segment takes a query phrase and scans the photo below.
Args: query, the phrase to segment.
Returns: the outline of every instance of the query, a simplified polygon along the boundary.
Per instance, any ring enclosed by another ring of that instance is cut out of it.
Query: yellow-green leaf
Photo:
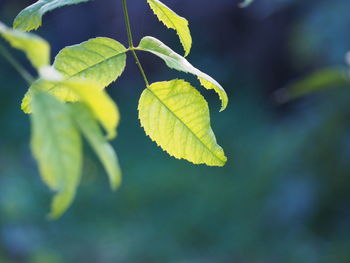
[[[198,77],[198,79],[203,87],[204,87],[209,90],[212,89],[218,94],[221,101],[222,102],[220,111],[223,111],[227,106],[228,102],[228,98],[226,93],[219,83],[218,83],[213,79],[212,78],[209,82],[208,78]]]
[[[29,31],[34,30],[40,27],[42,23],[42,16],[46,13],[62,6],[76,4],[89,1],[90,0],[40,0],[35,3],[29,6],[20,12],[15,19],[13,24],[14,28],[24,31]]]
[[[96,37],[98,38],[93,38],[79,44],[63,48],[57,55],[53,64],[54,68],[62,74],[64,78],[72,80],[78,79],[82,79],[99,83],[100,86],[104,88],[114,81],[121,75],[125,68],[126,60],[126,48],[119,42],[110,38],[102,37]]]
[[[75,103],[71,105],[71,109],[76,122],[78,125],[82,133],[87,140],[88,141],[103,165],[108,175],[110,183],[112,189],[117,189],[121,182],[121,171],[118,160],[117,155],[114,150],[112,146],[108,143],[106,139],[103,135],[100,128],[94,118],[94,117],[88,107],[81,103]]]
[[[188,25],[188,21],[184,18],[178,15],[167,6],[158,0],[147,0],[147,1],[154,13],[163,24],[168,28],[174,29],[177,33],[179,37],[181,43],[185,51],[185,56],[187,56],[190,52],[192,44],[192,39]]]
[[[95,117],[107,131],[108,137],[110,140],[116,136],[116,129],[120,119],[120,115],[117,106],[114,102],[104,90],[99,89],[99,87],[92,82],[65,81],[61,83],[68,88],[77,95],[79,101],[84,102],[90,109]]]
[[[63,87],[56,83],[61,83],[59,82],[53,82],[39,78],[38,80],[34,81],[27,92],[22,100],[21,107],[22,110],[26,113],[32,113],[31,106],[32,91],[35,90],[47,91],[50,94],[64,101],[76,101],[77,99],[76,95],[71,92],[70,90],[65,87]]]
[[[68,188],[56,194],[53,199],[51,205],[51,211],[49,215],[50,220],[51,219],[56,219],[60,217],[69,208],[73,201],[76,193],[76,189],[72,189]]]
[[[9,28],[0,22],[0,35],[9,42],[11,46],[24,52],[29,60],[32,64],[37,70],[50,64],[50,47],[48,43],[43,39],[35,34],[22,32],[15,30]]]
[[[39,169],[42,177],[45,182],[53,191],[57,192],[58,197],[54,199],[53,209],[52,214],[56,217],[62,214],[70,204],[74,195],[66,197],[67,191],[71,194],[75,191],[80,181],[81,175],[82,152],[81,139],[74,122],[71,117],[69,108],[64,104],[53,97],[43,92],[33,92],[32,103],[33,112],[31,116],[32,126],[32,133],[31,146],[34,156],[38,163]],[[65,200],[63,205],[61,202],[62,198]]]
[[[215,136],[210,126],[210,120],[209,111],[207,103],[201,94],[188,83],[183,80],[173,80],[171,81],[159,82],[151,84],[148,88],[144,90],[141,96],[138,107],[141,124],[147,135],[159,145],[164,150],[172,156],[181,159],[185,159],[195,164],[205,164],[211,166],[223,166],[227,159],[222,148],[217,144]]]
[[[189,73],[196,75],[199,79],[202,85],[207,89],[213,89],[219,96],[221,100],[221,111],[227,107],[228,102],[228,98],[226,93],[222,86],[218,82],[208,75],[199,70],[190,64],[185,58],[180,55],[176,53],[167,46],[157,39],[152,37],[144,37],[141,41],[137,49],[140,50],[150,52],[164,60],[167,66],[173,69],[184,72]]]
[[[88,82],[92,82],[100,88],[98,89],[103,89],[118,78],[121,75],[125,68],[126,62],[126,48],[118,42],[109,38],[97,37],[77,45],[67,47],[61,50],[56,57],[53,65],[56,70],[61,73],[64,79],[71,81],[83,80]],[[26,113],[30,113],[30,99],[31,89],[36,86],[40,86],[40,90],[45,90],[62,100],[67,101],[76,101],[77,97],[71,90],[64,86],[62,86],[62,82],[53,83],[40,79],[33,84],[33,85],[25,96],[22,102],[22,110]]]

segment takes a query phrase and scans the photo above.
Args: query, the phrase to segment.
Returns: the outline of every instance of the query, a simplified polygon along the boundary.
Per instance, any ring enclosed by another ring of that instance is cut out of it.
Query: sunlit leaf
[[[96,121],[92,113],[87,106],[80,103],[75,103],[71,105],[71,109],[74,117],[80,129],[84,136],[90,144],[93,149],[103,165],[109,177],[110,184],[112,189],[117,189],[121,182],[121,171],[118,159],[116,154],[113,148],[107,141]]]
[[[185,159],[195,164],[205,164],[211,166],[223,166],[227,159],[221,147],[217,144],[215,136],[210,126],[210,120],[209,111],[207,103],[200,93],[188,83],[183,80],[173,80],[171,81],[159,82],[151,84],[148,88],[144,90],[141,96],[138,107],[141,124],[147,135],[159,145],[164,150],[172,156],[181,159]]]
[[[54,200],[52,215],[54,217],[60,216],[70,205],[74,195],[73,193],[78,185],[81,177],[82,155],[81,139],[74,122],[71,117],[70,112],[68,107],[53,97],[43,92],[33,92],[32,105],[33,112],[31,116],[32,124],[32,134],[31,145],[34,156],[38,163],[40,172],[42,177],[45,182],[53,191],[57,192],[57,196]]]
[[[71,5],[89,1],[91,0],[40,0],[35,3],[29,6],[20,12],[15,19],[13,25],[14,28],[24,31],[28,31],[35,30],[41,26],[42,22],[42,16],[46,13],[60,7],[67,5]]]
[[[192,39],[188,25],[188,21],[184,18],[178,15],[168,7],[159,0],[147,0],[150,6],[154,13],[163,24],[167,27],[176,30],[181,42],[183,47],[185,51],[185,56],[187,56],[190,52],[192,44]]]
[[[108,138],[111,139],[116,136],[116,129],[119,122],[120,116],[118,108],[114,102],[105,91],[100,89],[92,82],[67,81],[62,84],[73,91],[77,96],[79,101],[84,102],[90,109],[95,118],[98,120],[108,133]]]
[[[202,72],[194,67],[183,57],[176,53],[160,41],[152,37],[144,37],[141,41],[137,49],[150,52],[164,60],[167,66],[173,69],[192,74],[196,75],[199,79],[201,83],[205,88],[210,89],[214,89],[218,94],[222,102],[221,111],[225,109],[228,103],[228,98],[226,92],[218,82],[208,75]]]
[[[76,193],[76,189],[72,188],[71,189],[68,185],[67,189],[65,189],[54,196],[51,205],[51,211],[48,217],[52,219],[56,219],[63,215],[68,208],[69,208],[73,201]]]
[[[125,68],[126,60],[126,48],[121,44],[113,39],[97,37],[77,45],[67,47],[61,50],[56,57],[53,65],[56,70],[62,74],[63,78],[70,81],[83,80],[88,82],[92,82],[101,89],[104,88],[114,81],[121,75]],[[33,84],[34,87],[39,85],[41,90],[45,90],[64,101],[76,101],[77,99],[76,95],[69,89],[61,85],[62,82],[50,82],[40,79]],[[30,113],[30,100],[31,88],[22,100],[22,110],[27,113]]]
[[[10,43],[12,47],[23,51],[26,55],[35,68],[39,70],[41,68],[46,66],[50,64],[50,47],[48,43],[43,39],[35,34],[22,32],[15,30],[9,28],[0,22],[0,35]]]

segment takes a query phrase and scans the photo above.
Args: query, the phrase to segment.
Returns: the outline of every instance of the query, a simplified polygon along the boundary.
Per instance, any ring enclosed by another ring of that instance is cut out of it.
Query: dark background
[[[113,143],[119,155],[124,177],[122,188],[115,193],[110,191],[105,173],[88,147],[85,156],[84,175],[74,204],[60,220],[52,221],[46,220],[51,194],[41,181],[29,148],[30,129],[28,117],[20,111],[20,101],[28,86],[4,59],[0,58],[0,262],[57,263],[85,262],[116,263],[222,263],[350,263],[350,91],[346,88],[333,88],[280,106],[273,97],[274,91],[287,85],[319,68],[330,66],[346,67],[344,57],[350,46],[350,0],[258,0],[246,9],[239,9],[237,0],[163,0],[172,8],[189,20],[194,41],[192,52],[188,58],[193,64],[213,76],[223,85],[230,97],[230,104],[226,111],[218,113],[220,103],[215,93],[198,87],[209,101],[213,129],[229,160],[224,168],[198,166],[171,158],[146,137],[137,120],[137,101],[145,85],[130,55],[124,76],[107,89],[118,104],[122,115],[118,138]],[[111,37],[127,44],[120,0],[96,0],[88,3],[62,8],[45,15],[42,27],[36,32],[51,43],[53,57],[65,46],[79,43],[95,36]],[[179,53],[183,52],[174,31],[165,29],[152,14],[145,0],[128,0],[135,43],[144,35],[152,35],[159,38]],[[198,85],[190,76],[169,70],[159,59],[147,54],[139,54],[151,82],[183,77]],[[9,26],[18,12],[35,1],[17,0],[0,0],[0,19]],[[13,54],[31,70],[22,53],[12,50]]]

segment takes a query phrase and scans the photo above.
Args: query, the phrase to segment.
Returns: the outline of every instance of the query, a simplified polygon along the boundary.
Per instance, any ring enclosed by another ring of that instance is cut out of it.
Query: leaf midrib
[[[54,149],[58,149],[61,151],[61,145],[57,139],[57,138],[61,138],[59,134],[56,134],[55,129],[51,128],[56,124],[54,122],[52,126],[50,124],[50,115],[52,114],[49,109],[49,111],[44,111],[43,114],[45,120],[44,125],[46,131],[48,131],[48,135],[51,139],[52,144],[54,147]],[[61,155],[55,150],[54,153],[55,159],[59,161],[57,162],[60,163],[59,167],[60,172],[62,175],[67,174],[65,163]],[[50,107],[47,107],[46,102],[41,102],[41,105],[45,108],[50,109]],[[63,189],[64,187],[60,181],[58,187]],[[53,189],[56,190],[60,190],[58,189]]]
[[[80,71],[71,75],[67,78],[64,80],[69,80],[86,71],[98,66],[99,65],[117,57],[126,53],[127,50],[124,51],[118,54],[114,55],[99,62]],[[61,84],[58,84],[60,83],[54,85],[54,86],[47,90],[48,92],[53,90],[54,89]],[[119,74],[117,77],[118,77],[121,75]]]
[[[147,90],[151,92],[151,93],[171,114],[183,124],[186,128],[196,139],[198,141],[211,153],[214,157],[220,161],[220,162],[225,163],[225,160],[223,160],[219,157],[218,157],[216,153],[215,153],[199,138],[190,127],[188,127],[186,123],[185,123],[162,101],[150,88],[147,88]]]

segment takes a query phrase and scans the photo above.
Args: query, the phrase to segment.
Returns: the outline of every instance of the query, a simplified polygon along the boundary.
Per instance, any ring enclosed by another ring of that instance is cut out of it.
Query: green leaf
[[[277,100],[282,103],[294,99],[316,92],[326,89],[341,86],[350,86],[350,79],[347,71],[342,69],[334,68],[326,68],[315,72],[300,80],[293,83],[285,88],[278,90],[275,94]]]
[[[190,52],[192,44],[192,39],[188,25],[188,21],[184,18],[178,15],[168,7],[164,4],[158,0],[147,0],[150,6],[154,13],[163,24],[168,28],[174,29],[177,33],[179,37],[181,43],[185,51],[185,56],[187,56]]]
[[[210,126],[210,119],[208,106],[206,101],[200,93],[188,83],[183,80],[174,80],[170,81],[152,83],[148,88],[144,90],[141,96],[138,107],[141,124],[147,135],[159,145],[164,150],[172,156],[181,159],[185,159],[195,164],[205,164],[209,166],[222,166],[226,163],[227,159],[222,148],[217,144],[215,136]]]
[[[103,89],[114,81],[121,75],[125,68],[126,62],[126,48],[118,42],[109,38],[97,37],[77,45],[67,47],[61,50],[56,57],[53,65],[56,70],[62,74],[65,80],[73,81],[82,80],[96,84],[101,89]],[[77,97],[71,90],[66,87],[61,85],[62,82],[53,83],[40,79],[34,83],[22,101],[22,110],[26,113],[30,113],[30,103],[31,89],[39,85],[41,90],[45,90],[64,101],[76,101]]]
[[[222,102],[221,107],[221,111],[227,107],[228,102],[228,98],[226,92],[218,82],[208,75],[202,72],[194,67],[183,57],[176,53],[160,41],[152,37],[144,37],[141,41],[137,49],[150,52],[164,60],[167,66],[173,69],[184,72],[189,73],[196,75],[199,79],[202,85],[207,89],[214,89],[218,94]]]
[[[79,101],[83,102],[88,105],[94,116],[98,120],[108,133],[108,138],[111,139],[116,137],[116,129],[119,123],[120,117],[119,111],[116,105],[112,99],[108,95],[105,91],[100,89],[92,82],[80,82],[66,81],[61,84],[72,90],[77,96]]]
[[[110,183],[112,189],[117,189],[121,182],[121,172],[118,159],[116,154],[113,148],[107,141],[103,135],[100,128],[96,122],[92,113],[84,104],[80,103],[75,103],[71,105],[71,109],[76,122],[78,125],[81,131],[94,150],[104,167],[108,175]]]
[[[108,138],[111,139],[116,136],[116,129],[119,123],[120,117],[119,111],[116,104],[114,102],[104,90],[100,88],[98,84],[94,82],[80,81],[72,81],[68,80],[57,82],[39,80],[34,82],[31,88],[27,93],[22,102],[22,109],[29,113],[31,112],[30,103],[33,91],[34,90],[48,91],[57,98],[62,101],[81,101],[88,105],[93,113],[96,119],[98,119],[107,132],[108,134]],[[59,85],[60,89],[56,90],[49,90],[48,87],[54,87]],[[62,90],[68,93],[70,97],[62,96]],[[75,98],[71,100],[66,98]]]
[[[69,208],[73,201],[76,193],[76,189],[72,189],[68,188],[56,194],[53,199],[51,205],[51,211],[49,215],[50,220],[51,219],[56,219],[63,215],[65,211]]]
[[[120,43],[114,39],[103,37],[97,37],[81,43],[80,44],[66,47],[59,52],[55,59],[53,66],[57,70],[66,78],[73,79],[83,79],[96,82],[99,82],[100,86],[104,88],[117,79],[121,75],[125,68],[126,60],[125,52],[127,52],[126,48]]]
[[[29,60],[37,70],[50,64],[50,46],[45,40],[34,34],[30,33],[21,32],[16,30],[10,29],[0,22],[0,35],[10,43],[12,47],[23,51],[26,55]]]
[[[41,26],[42,22],[42,16],[48,12],[60,7],[67,5],[71,5],[89,1],[90,0],[40,0],[35,3],[29,6],[20,12],[15,19],[13,25],[14,28],[24,31],[28,31],[35,30]]]
[[[33,114],[31,115],[32,127],[32,131],[31,146],[34,156],[38,163],[41,175],[44,181],[52,190],[58,192],[53,204],[52,217],[59,217],[69,206],[73,199],[74,193],[80,181],[81,176],[82,156],[81,138],[71,117],[70,112],[68,107],[53,97],[45,93],[37,91],[33,93],[32,104]]]

